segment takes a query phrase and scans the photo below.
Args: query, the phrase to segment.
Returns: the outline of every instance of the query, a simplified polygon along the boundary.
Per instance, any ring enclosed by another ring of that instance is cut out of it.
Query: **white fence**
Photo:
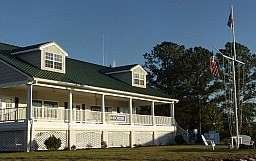
[[[33,119],[37,120],[58,121],[68,122],[69,120],[69,109],[49,108],[37,107],[33,107],[32,110],[32,115]],[[79,110],[73,110],[72,113],[72,120],[77,123],[82,123],[93,124],[102,123],[102,112],[97,111]],[[10,108],[0,109],[0,123],[9,122],[20,122],[25,120],[26,118],[26,107],[22,107],[24,108]],[[130,124],[130,114],[124,113],[117,113],[105,112],[105,123],[108,124]],[[132,116],[134,125],[138,125],[142,126],[147,125],[153,125],[153,117],[150,115],[145,115],[133,114]],[[167,126],[171,126],[173,125],[172,121],[172,117],[158,116],[154,116],[154,124],[156,125]]]
[[[16,121],[23,122],[26,118],[26,109],[25,107],[21,108],[20,107],[18,108],[8,108],[0,109],[0,122],[18,122]]]

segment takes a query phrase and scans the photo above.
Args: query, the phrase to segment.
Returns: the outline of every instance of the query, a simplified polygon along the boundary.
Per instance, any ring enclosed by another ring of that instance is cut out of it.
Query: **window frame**
[[[136,86],[145,86],[145,74],[136,72],[134,72],[134,77],[133,78],[135,87]]]
[[[45,52],[45,59],[44,57],[45,63],[45,68],[50,68],[59,70],[63,70],[63,62],[64,64],[63,60],[64,60],[62,55],[61,54],[57,54],[49,52]]]

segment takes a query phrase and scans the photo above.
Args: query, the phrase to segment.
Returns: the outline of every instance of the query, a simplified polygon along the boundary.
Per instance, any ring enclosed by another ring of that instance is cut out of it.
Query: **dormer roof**
[[[25,47],[20,47],[14,50],[10,53],[12,55],[21,54],[29,52],[42,50],[47,47],[51,46],[55,46],[65,54],[65,56],[68,56],[68,53],[62,48],[54,41],[49,41],[51,42],[47,42],[38,44]]]
[[[103,73],[108,74],[114,74],[119,73],[132,71],[136,68],[138,67],[142,69],[146,74],[147,76],[147,73],[143,67],[139,64],[134,64],[130,65],[122,66],[118,67],[110,68],[103,70]]]

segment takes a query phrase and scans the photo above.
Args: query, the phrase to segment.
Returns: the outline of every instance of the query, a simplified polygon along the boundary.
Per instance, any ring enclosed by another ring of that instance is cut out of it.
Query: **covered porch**
[[[102,91],[98,89],[87,89],[79,87],[72,87],[74,88],[49,84],[31,83],[6,87],[0,89],[0,123],[20,122],[24,122],[27,120],[33,120],[33,122],[51,122],[81,124],[95,124],[118,125],[143,126],[174,126],[174,101],[170,101],[160,100],[156,98],[150,98],[138,94],[132,95],[124,92],[121,94],[114,91]],[[164,107],[162,106],[169,106],[165,116],[159,116],[155,114],[156,109]],[[143,107],[150,111],[143,113]]]

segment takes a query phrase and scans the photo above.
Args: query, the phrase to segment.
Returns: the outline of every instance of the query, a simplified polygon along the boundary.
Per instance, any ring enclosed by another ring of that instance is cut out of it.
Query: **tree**
[[[235,68],[236,73],[237,101],[238,108],[239,130],[240,134],[246,134],[252,136],[254,124],[256,116],[256,100],[255,102],[256,94],[256,58],[255,54],[250,53],[250,50],[246,46],[236,43],[236,53],[237,59],[245,63],[245,66],[235,62],[236,70]],[[225,76],[225,88],[227,89],[222,91],[223,95],[227,94],[231,96],[227,96],[227,100],[232,98],[232,87],[233,87],[231,79],[233,73],[228,70],[231,68],[230,61],[223,59],[221,55],[217,55],[219,62],[219,64],[223,71],[225,71],[223,76]],[[226,115],[229,119],[233,113],[228,111],[234,111],[233,107],[233,102],[231,101],[226,104],[223,100],[223,107],[226,111]],[[233,44],[229,42],[225,45],[225,49],[221,50],[222,53],[228,56],[233,57]],[[230,135],[235,135],[234,125],[230,132]],[[231,119],[226,123],[232,124]]]
[[[216,92],[219,83],[214,83],[218,85],[213,86],[212,82],[214,77],[211,74],[209,66],[209,62],[211,54],[208,50],[201,47],[198,47],[187,49],[182,45],[181,46],[174,43],[168,42],[163,42],[163,43],[154,47],[151,53],[144,53],[145,63],[145,68],[147,68],[149,72],[149,77],[148,81],[150,85],[169,94],[172,97],[180,100],[175,109],[176,116],[176,120],[182,128],[191,129],[198,128],[200,133],[202,133],[202,123],[210,120],[206,117],[202,117],[203,113],[211,112],[216,114],[220,114],[219,111],[209,110],[209,108],[212,109],[218,108],[217,103],[211,104],[214,100],[210,98],[213,92]]]

